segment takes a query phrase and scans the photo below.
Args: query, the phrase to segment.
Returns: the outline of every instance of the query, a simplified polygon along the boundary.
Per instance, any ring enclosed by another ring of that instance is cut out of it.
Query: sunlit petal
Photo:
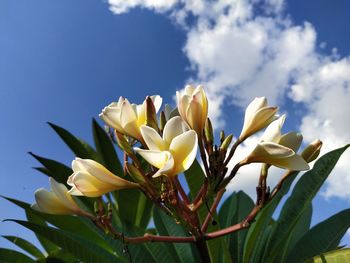
[[[264,133],[261,138],[261,141],[273,142],[278,143],[281,137],[281,129],[284,123],[286,115],[284,114],[276,120],[275,120],[268,126],[264,132]]]
[[[68,214],[72,214],[72,210],[63,205],[61,201],[58,198],[53,192],[50,192],[45,189],[41,188],[36,191],[35,194],[36,203],[36,207],[39,207],[40,211],[43,212],[53,214],[60,214],[64,215]]]
[[[86,196],[91,197],[95,197],[100,196],[108,192],[110,192],[118,189],[115,185],[108,183],[106,183],[100,180],[88,173],[84,172],[79,172],[75,174],[74,179],[74,184],[77,189]]]
[[[148,163],[157,168],[162,168],[165,164],[168,159],[168,153],[165,151],[156,151],[146,150],[138,148],[134,148],[135,151],[145,159]]]
[[[275,158],[273,165],[277,166],[278,167],[296,171],[308,170],[309,169],[309,165],[308,164],[300,155],[295,154],[286,158],[276,159]]]
[[[68,191],[67,187],[63,184],[61,184],[57,182],[52,178],[50,176],[50,184],[52,192],[54,193],[64,206],[65,206],[73,211],[79,211],[79,207],[76,204],[72,197],[67,193]]]
[[[147,146],[150,150],[158,151],[162,151],[165,150],[165,145],[162,137],[158,134],[159,133],[152,128],[144,125],[141,127],[141,133],[144,140]]]
[[[171,143],[169,149],[174,159],[175,166],[174,169],[174,173],[177,174],[182,172],[188,169],[192,164],[196,156],[198,143],[197,135],[194,130],[190,130],[174,138]]]
[[[164,166],[159,169],[153,176],[153,177],[157,177],[163,175],[174,175],[174,159],[170,152],[168,152],[166,151],[167,158],[164,164]]]
[[[164,128],[163,134],[163,138],[165,142],[169,145],[170,145],[171,141],[177,136],[190,129],[188,125],[182,120],[180,116],[176,116],[176,117],[171,118],[166,124]]]

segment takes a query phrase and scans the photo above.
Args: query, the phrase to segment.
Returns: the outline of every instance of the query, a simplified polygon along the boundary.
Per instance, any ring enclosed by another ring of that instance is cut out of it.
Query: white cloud
[[[195,0],[191,1],[179,0],[135,0],[129,1],[109,0],[111,10],[117,13],[127,12],[131,8],[138,7],[147,8],[168,15],[176,23],[183,27],[187,35],[183,50],[197,74],[191,80],[205,84],[211,104],[210,113],[215,125],[224,126],[223,111],[224,104],[231,103],[244,108],[255,96],[266,96],[271,104],[283,105],[287,96],[297,105],[302,105],[306,110],[305,115],[302,119],[300,129],[307,143],[318,137],[324,141],[324,152],[343,145],[350,142],[350,124],[348,120],[350,115],[350,58],[340,58],[335,48],[330,55],[319,54],[317,46],[324,47],[325,43],[317,43],[317,32],[310,23],[295,25],[287,13],[288,5],[282,0],[221,0],[215,1]],[[350,199],[350,165],[349,161],[350,153],[346,153],[327,182],[324,194],[327,198],[334,196]],[[242,169],[241,174],[237,175],[236,187],[245,187],[258,177],[246,176],[245,172],[253,175],[256,171],[246,171]],[[242,153],[248,150],[249,140],[240,148]],[[251,193],[256,190],[247,190]]]
[[[323,64],[308,74],[306,74],[299,79],[297,86],[293,86],[290,95],[294,100],[305,103],[308,107],[309,112],[302,120],[300,129],[307,141],[311,141],[315,137],[319,138],[324,142],[323,153],[327,152],[350,142],[350,124],[348,120],[350,115],[350,90],[349,86],[350,80],[350,60],[345,58],[344,59],[333,61],[326,60]],[[350,182],[350,166],[349,162],[350,158],[350,152],[346,151],[343,155],[336,167],[327,181],[326,188],[324,194],[327,197],[342,197],[350,200],[350,194],[349,190]]]
[[[164,12],[168,10],[174,6],[177,2],[177,0],[108,0],[108,2],[110,6],[110,10],[115,13],[118,14],[126,13],[127,12],[131,9],[137,7],[141,7],[153,10],[159,12]]]

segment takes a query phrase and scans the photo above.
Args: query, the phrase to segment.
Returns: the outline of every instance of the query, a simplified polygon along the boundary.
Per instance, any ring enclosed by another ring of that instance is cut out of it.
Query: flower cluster
[[[161,110],[162,99],[159,95],[147,97],[142,104],[133,104],[123,97],[104,108],[99,116],[105,122],[110,132],[111,140],[115,142],[124,153],[124,173],[116,175],[95,160],[75,158],[72,163],[72,173],[67,180],[66,185],[57,182],[50,177],[51,191],[40,189],[35,192],[36,203],[32,207],[42,212],[54,214],[74,214],[82,216],[95,217],[78,206],[81,196],[90,197],[99,197],[118,190],[135,188],[140,190],[151,200],[176,218],[183,218],[192,234],[198,232],[198,223],[194,214],[210,194],[221,196],[227,185],[233,179],[240,167],[254,163],[262,163],[258,187],[258,199],[262,206],[269,200],[270,193],[266,183],[266,178],[271,165],[291,171],[300,171],[309,169],[308,163],[314,160],[318,156],[322,143],[318,140],[309,145],[299,155],[298,151],[302,143],[302,134],[295,132],[290,132],[282,134],[281,130],[286,117],[277,115],[278,108],[274,106],[269,106],[266,98],[262,97],[254,99],[246,108],[243,125],[240,135],[236,138],[231,134],[226,136],[224,132],[220,132],[220,143],[216,145],[213,127],[208,116],[208,101],[207,96],[202,86],[186,86],[184,90],[177,93],[177,107],[173,110],[167,105]],[[200,156],[205,176],[203,185],[196,198],[190,199],[185,192],[177,176],[190,168],[197,156]],[[236,164],[229,171],[229,165],[236,150],[247,138],[265,129],[260,140],[250,154]]]

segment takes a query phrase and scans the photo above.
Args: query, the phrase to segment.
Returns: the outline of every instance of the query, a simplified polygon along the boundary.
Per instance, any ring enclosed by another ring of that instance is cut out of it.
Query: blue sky
[[[319,136],[325,142],[325,151],[350,141],[348,133],[349,124],[340,121],[342,116],[350,116],[349,102],[350,64],[347,58],[350,54],[349,13],[350,5],[348,1],[294,1],[266,0],[271,6],[245,2],[233,16],[227,15],[227,8],[233,12],[238,7],[231,6],[215,11],[197,6],[189,6],[175,1],[164,1],[164,6],[154,6],[151,1],[136,1],[137,7],[124,6],[118,1],[79,0],[39,1],[1,0],[0,5],[0,108],[3,113],[0,132],[0,144],[2,148],[0,162],[0,194],[17,198],[29,202],[33,202],[33,193],[38,187],[48,187],[48,179],[30,168],[39,164],[26,153],[30,151],[69,164],[74,157],[45,122],[49,121],[64,127],[91,143],[91,118],[96,118],[103,107],[122,95],[135,102],[141,102],[146,95],[160,94],[166,102],[173,103],[173,94],[188,82],[201,83],[207,86],[212,102],[211,116],[216,124],[235,134],[239,133],[244,106],[252,97],[265,95],[288,115],[284,131],[294,129],[303,131],[306,143]],[[349,187],[350,183],[347,163],[343,161],[334,180],[329,182],[314,203],[314,223],[350,205]],[[23,217],[21,210],[0,199],[1,219]],[[18,235],[33,239],[32,234],[13,224],[0,222],[0,233]],[[5,239],[0,239],[0,246],[12,247]],[[245,187],[250,181],[243,180],[238,186]]]

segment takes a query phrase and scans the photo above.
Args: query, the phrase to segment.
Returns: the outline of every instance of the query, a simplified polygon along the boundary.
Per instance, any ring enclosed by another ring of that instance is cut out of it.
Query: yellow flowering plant
[[[188,86],[177,94],[177,107],[172,111],[169,106],[161,107],[162,99],[159,95],[146,97],[142,104],[133,104],[123,97],[104,108],[99,116],[106,125],[105,130],[93,119],[95,149],[57,125],[49,124],[76,155],[70,168],[56,161],[32,154],[42,165],[38,170],[49,176],[51,191],[40,189],[35,192],[35,203],[31,205],[11,198],[5,198],[26,210],[27,220],[12,220],[35,232],[38,236],[45,252],[22,245],[27,241],[21,240],[20,244],[33,257],[19,256],[28,260],[35,258],[42,261],[57,258],[65,262],[200,262],[301,262],[338,247],[340,239],[331,242],[327,230],[334,226],[335,235],[342,237],[350,223],[343,219],[349,216],[350,210],[345,210],[311,229],[309,224],[302,235],[294,232],[297,227],[302,227],[301,218],[311,218],[311,201],[347,146],[329,153],[320,158],[311,169],[309,164],[318,157],[323,142],[316,140],[299,152],[302,142],[302,134],[295,132],[281,133],[286,117],[277,115],[278,107],[268,105],[266,97],[255,98],[247,107],[241,132],[236,138],[232,133],[226,136],[223,130],[217,139],[217,133],[208,116],[209,103],[203,86]],[[256,175],[256,202],[243,192],[233,193],[222,203],[222,199],[230,184],[234,184],[236,176],[242,167],[254,163],[261,163],[260,174]],[[259,141],[249,154],[234,164],[233,157],[246,139],[264,129]],[[278,220],[272,219],[276,208],[288,191],[299,172],[308,170],[295,185],[293,192],[283,208]],[[269,172],[272,165],[284,170],[277,185],[268,185]],[[322,234],[322,245],[310,247],[315,238],[315,230]],[[121,150],[123,161],[118,158],[116,147]]]

